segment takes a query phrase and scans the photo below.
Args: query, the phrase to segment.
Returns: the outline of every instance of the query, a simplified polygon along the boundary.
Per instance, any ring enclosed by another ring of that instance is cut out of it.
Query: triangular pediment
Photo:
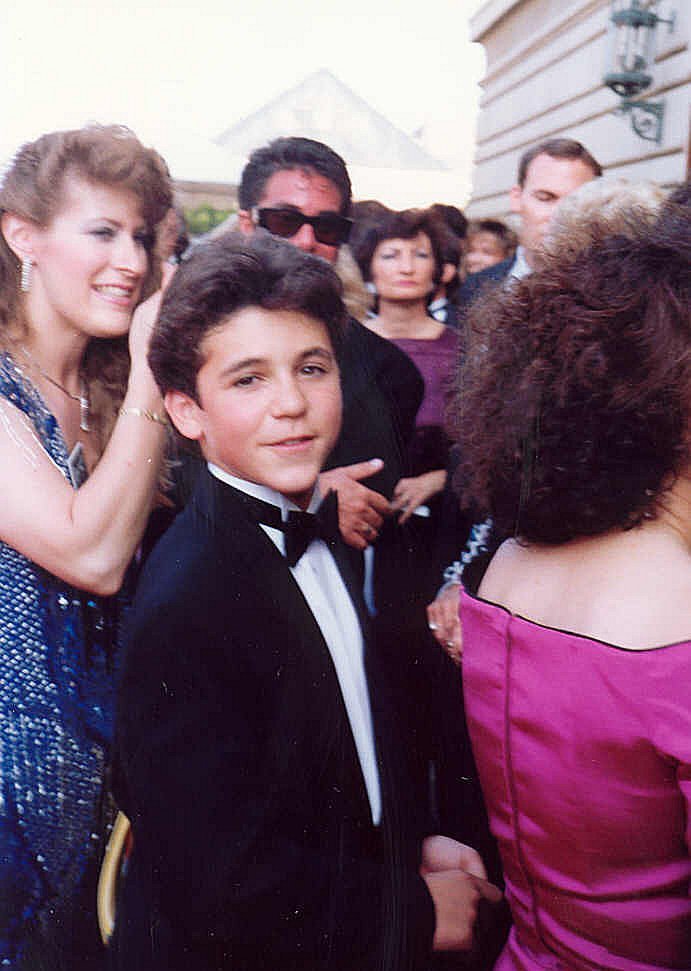
[[[247,157],[256,148],[279,136],[303,136],[326,143],[341,155],[349,166],[413,170],[445,170],[447,166],[427,152],[410,137],[390,122],[326,69],[321,69],[226,130],[214,140],[232,155]]]

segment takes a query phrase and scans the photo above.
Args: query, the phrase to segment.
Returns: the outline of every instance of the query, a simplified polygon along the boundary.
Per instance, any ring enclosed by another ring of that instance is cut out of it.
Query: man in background
[[[331,488],[339,494],[339,524],[344,540],[359,551],[374,543],[390,510],[389,502],[398,479],[404,474],[404,457],[425,386],[413,362],[399,349],[351,318],[346,336],[342,366],[343,420],[341,434],[319,482],[323,495]],[[248,235],[261,228],[304,251],[335,263],[340,245],[347,241],[350,229],[351,182],[343,159],[325,144],[306,138],[285,136],[253,151],[242,175],[239,190],[238,229]]]
[[[465,311],[488,283],[523,277],[532,272],[552,217],[561,199],[573,192],[587,182],[602,175],[602,167],[580,142],[564,137],[541,142],[526,151],[519,162],[516,184],[510,190],[510,210],[520,218],[519,245],[514,256],[484,270],[469,276],[461,288],[458,299],[461,309]]]

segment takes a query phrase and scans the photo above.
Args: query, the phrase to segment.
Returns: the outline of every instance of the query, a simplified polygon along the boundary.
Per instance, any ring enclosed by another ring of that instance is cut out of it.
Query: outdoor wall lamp
[[[660,143],[664,111],[664,102],[649,102],[634,99],[652,84],[653,78],[650,72],[654,63],[656,26],[659,22],[668,24],[670,33],[674,30],[675,14],[671,14],[670,19],[661,18],[655,11],[656,0],[611,0],[607,69],[602,81],[622,98],[617,112],[630,114],[632,129],[642,138]]]

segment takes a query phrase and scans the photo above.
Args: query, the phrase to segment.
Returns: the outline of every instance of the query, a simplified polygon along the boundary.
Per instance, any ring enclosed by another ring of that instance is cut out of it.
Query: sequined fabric
[[[14,967],[30,929],[49,923],[53,906],[75,893],[88,859],[97,843],[102,804],[102,785],[114,704],[112,657],[116,638],[114,602],[88,596],[34,564],[8,545],[0,542],[0,962],[3,967]],[[15,361],[7,353],[0,355],[0,407],[4,398],[20,409],[33,423],[38,439],[68,480],[68,453],[57,422]]]

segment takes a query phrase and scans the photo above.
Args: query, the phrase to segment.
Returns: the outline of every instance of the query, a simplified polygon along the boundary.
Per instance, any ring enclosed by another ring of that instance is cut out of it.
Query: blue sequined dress
[[[113,647],[117,639],[115,601],[87,595],[46,571],[0,541],[0,966],[18,968],[22,953],[36,935],[51,938],[51,920],[77,897],[90,857],[96,852],[103,813],[103,778],[107,760],[114,703]],[[8,353],[0,354],[0,409],[5,398],[29,418],[39,441],[68,480],[76,487],[85,471],[83,461],[71,462],[59,427],[37,391]]]

